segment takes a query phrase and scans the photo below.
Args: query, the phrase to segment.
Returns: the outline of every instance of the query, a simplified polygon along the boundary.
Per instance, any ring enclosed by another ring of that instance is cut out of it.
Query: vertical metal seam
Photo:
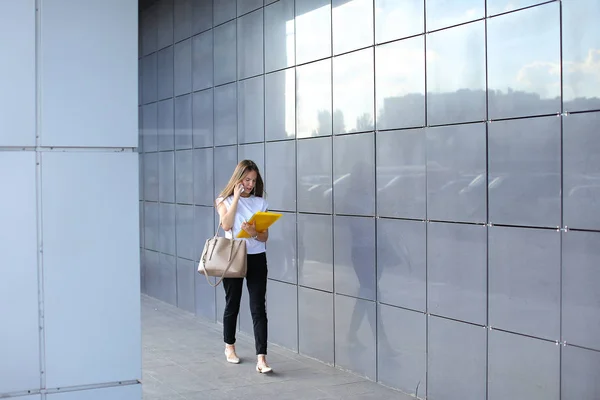
[[[425,398],[428,394],[429,378],[429,368],[428,364],[429,356],[429,326],[428,291],[428,249],[429,235],[428,208],[427,194],[428,180],[427,168],[428,164],[427,135],[428,131],[427,102],[428,98],[427,89],[427,15],[426,0],[423,0],[423,39],[424,51],[423,55],[424,63],[424,103],[425,111],[424,115],[425,121],[422,135],[424,135],[425,167],[425,221],[424,219],[425,227],[425,390]]]
[[[560,223],[561,227],[565,228],[564,215],[564,143],[564,96],[563,47],[563,6],[561,0],[558,4],[559,10],[559,42],[560,88],[560,112],[559,116],[560,120],[560,190],[561,195],[560,202]],[[563,241],[566,231],[563,233],[559,227],[558,232],[559,236],[559,250],[560,254],[559,259],[560,264],[559,271],[559,342],[563,341],[563,255]],[[562,388],[563,384],[562,379],[563,347],[559,346],[559,364],[558,369],[559,379],[558,397],[562,400]]]
[[[42,181],[43,177],[41,144],[42,124],[42,78],[41,74],[42,66],[41,51],[42,37],[41,26],[42,22],[41,17],[41,0],[36,0],[34,13],[35,27],[35,72],[36,102],[35,106],[36,112],[36,120],[35,124],[36,136],[36,201],[37,247],[37,268],[38,290],[38,326],[40,385],[40,389],[44,389],[47,384],[46,358],[45,301],[44,271],[43,244],[43,208]],[[46,393],[40,394],[42,400],[46,398]]]
[[[488,21],[487,0],[484,9],[484,35],[485,79],[485,91],[486,95],[485,99],[486,105],[485,125],[486,165],[486,174],[485,178],[486,186],[486,222],[485,226],[486,234],[486,334],[485,343],[486,343],[485,354],[486,379],[485,380],[485,398],[488,399],[489,395],[489,330],[487,328],[490,324],[489,319],[489,286],[490,281],[489,252],[489,236],[490,232],[489,203],[489,119],[489,87],[488,64]]]
[[[377,174],[378,157],[377,144],[376,115],[376,83],[375,85],[376,76],[375,72],[376,68],[375,52],[376,34],[376,1],[372,0],[372,30],[373,36],[372,53],[373,67],[372,71],[373,75],[373,105],[372,109],[373,115],[373,136],[374,182],[374,263],[375,285],[375,327],[373,328],[375,333],[375,381],[379,383],[379,313],[380,315],[379,293],[378,246],[378,202],[377,189],[378,185]]]
[[[333,104],[333,42],[333,5],[331,1],[329,1],[330,9],[330,54],[328,60],[330,64],[330,89],[331,97],[330,101],[331,113],[331,137],[331,160],[330,164],[331,170],[331,182],[332,192],[331,203],[332,209],[331,222],[332,242],[333,246],[332,253],[332,294],[333,316],[333,365],[337,367],[336,356],[336,296],[335,273],[335,222],[336,218],[335,213],[335,190],[333,182],[334,182],[334,169],[335,159],[334,144],[333,117],[334,113]]]

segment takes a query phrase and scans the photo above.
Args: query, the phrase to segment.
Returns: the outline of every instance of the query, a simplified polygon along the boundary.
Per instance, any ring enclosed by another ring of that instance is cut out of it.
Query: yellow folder
[[[282,214],[270,212],[257,212],[246,222],[250,223],[255,222],[255,227],[257,232],[262,232],[267,229],[282,216]],[[250,235],[246,231],[242,230],[238,233],[237,238],[250,238]]]

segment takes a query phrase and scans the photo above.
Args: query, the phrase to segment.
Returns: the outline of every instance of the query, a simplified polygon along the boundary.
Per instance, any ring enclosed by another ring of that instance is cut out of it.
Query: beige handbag
[[[199,263],[198,272],[204,275],[211,286],[215,287],[219,285],[224,278],[245,278],[247,270],[247,262],[246,241],[242,239],[231,239],[223,237],[219,237],[218,233],[221,226],[220,224],[214,237],[208,239],[205,244]],[[213,285],[210,280],[209,276],[221,278]]]

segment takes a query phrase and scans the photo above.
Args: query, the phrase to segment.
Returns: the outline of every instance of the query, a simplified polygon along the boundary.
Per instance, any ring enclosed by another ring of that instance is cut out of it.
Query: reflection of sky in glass
[[[485,0],[426,0],[426,30],[430,31],[479,19],[485,17]]]
[[[424,0],[375,0],[375,28],[376,42],[380,43],[389,41],[422,33],[424,32]]]
[[[297,136],[301,138],[303,137],[327,135],[331,134],[332,124],[331,107],[332,95],[331,91],[332,87],[331,76],[331,59],[321,61],[297,67]]]
[[[564,1],[562,6],[563,20],[563,97],[565,102],[580,98],[596,98],[595,104],[580,104],[578,109],[600,108],[600,24],[600,2],[595,0]],[[571,108],[566,104],[564,108]]]
[[[333,119],[334,133],[365,131],[372,130],[374,126],[373,110],[374,106],[374,97],[373,93],[374,85],[373,54],[373,48],[366,49],[333,58],[333,89],[334,95],[333,100],[334,114]]]
[[[530,6],[536,4],[540,4],[549,0],[487,0],[487,11],[488,15],[493,15],[507,12]],[[579,4],[580,0],[574,0]]]
[[[333,24],[333,46],[334,54],[338,54],[372,45],[373,45],[373,0],[333,0],[332,20]]]
[[[488,25],[488,72],[490,89],[506,92],[507,90],[531,92],[537,94],[543,99],[550,99],[560,96],[560,80],[559,3],[553,3],[489,19]]]
[[[296,59],[299,64],[331,56],[331,8],[330,1],[318,0],[302,0],[296,2]]]
[[[285,129],[287,137],[293,138],[295,135],[295,120],[296,116],[295,107],[295,69],[290,69],[285,71],[285,116]]]

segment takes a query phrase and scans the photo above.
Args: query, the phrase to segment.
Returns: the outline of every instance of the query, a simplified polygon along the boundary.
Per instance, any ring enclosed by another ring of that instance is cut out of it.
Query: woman
[[[237,166],[227,185],[216,200],[216,207],[220,217],[220,223],[225,231],[228,238],[235,237],[242,230],[246,231],[252,238],[246,239],[247,259],[247,273],[246,278],[250,301],[250,305],[253,322],[256,352],[258,358],[256,368],[259,373],[265,373],[273,371],[266,362],[267,344],[267,326],[266,303],[267,270],[266,247],[265,243],[268,239],[268,231],[257,232],[254,225],[246,222],[257,212],[267,210],[268,204],[263,197],[264,185],[258,167],[253,161],[243,160]],[[226,302],[223,319],[223,329],[225,345],[225,354],[228,362],[238,364],[240,361],[235,351],[236,327],[243,287],[243,278],[228,278],[223,280],[223,285],[226,297]]]

